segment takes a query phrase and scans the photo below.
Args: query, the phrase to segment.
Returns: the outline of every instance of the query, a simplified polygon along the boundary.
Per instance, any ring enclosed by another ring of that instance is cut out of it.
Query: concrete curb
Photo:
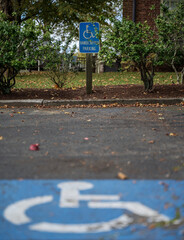
[[[44,106],[52,106],[71,105],[87,105],[91,104],[94,105],[113,104],[117,103],[118,104],[122,104],[129,105],[138,103],[143,104],[155,104],[159,103],[160,104],[164,104],[171,105],[180,103],[184,101],[184,99],[182,98],[171,98],[169,99],[111,99],[113,100],[109,99],[91,100],[44,100],[43,103]]]
[[[28,99],[24,100],[0,100],[0,106],[6,106],[4,105],[11,106],[19,107],[30,106],[43,105],[43,99]]]
[[[173,105],[178,104],[184,102],[184,98],[167,98],[163,99],[102,99],[96,100],[92,99],[88,100],[49,100],[37,99],[17,100],[0,100],[0,106],[11,106],[20,107],[33,106],[31,107],[38,106],[52,106],[73,105],[90,105],[117,104],[121,104],[130,105],[138,103],[139,104],[158,104]]]

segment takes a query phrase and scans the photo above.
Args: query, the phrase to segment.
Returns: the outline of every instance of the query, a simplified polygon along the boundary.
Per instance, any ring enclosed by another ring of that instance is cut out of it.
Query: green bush
[[[158,44],[158,52],[160,59],[161,63],[165,63],[171,65],[176,74],[178,83],[184,83],[184,3],[180,3],[172,10],[171,10],[163,4],[162,7],[163,15],[158,17],[156,20],[156,25],[157,23],[159,41]]]
[[[3,19],[2,14],[0,17],[0,90],[4,94],[10,93],[12,88],[15,84],[15,77],[20,69],[24,68],[36,62],[36,56],[38,41],[38,37],[40,32],[34,23],[31,21],[24,22],[21,26],[15,22],[11,22]]]
[[[123,18],[123,21],[116,20],[112,20],[112,27],[106,30],[102,36],[103,41],[102,42],[102,47],[100,53],[101,58],[108,63],[112,63],[115,59],[120,58],[124,61],[129,61],[133,63],[136,68],[140,71],[141,75],[141,79],[143,82],[145,91],[151,91],[153,87],[153,80],[155,73],[155,67],[157,55],[157,50],[155,46],[156,42],[156,38],[154,37],[154,33],[151,29],[147,23],[142,24],[141,22],[137,24],[132,21],[127,20]]]

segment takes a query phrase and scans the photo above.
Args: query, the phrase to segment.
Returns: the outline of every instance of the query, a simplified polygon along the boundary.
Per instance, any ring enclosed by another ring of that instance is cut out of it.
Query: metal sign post
[[[87,53],[86,56],[86,92],[87,94],[91,94],[92,92],[92,55],[91,53]]]
[[[99,23],[83,22],[81,24],[80,22],[79,37],[79,49],[81,53],[86,53],[86,90],[87,94],[91,94],[92,92],[92,53],[98,53],[99,51],[99,39],[98,35],[99,31]]]

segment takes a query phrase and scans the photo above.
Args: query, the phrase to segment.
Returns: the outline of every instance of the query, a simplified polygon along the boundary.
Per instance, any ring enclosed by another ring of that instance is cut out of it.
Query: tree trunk
[[[13,13],[13,7],[12,0],[0,0],[0,11],[2,11],[7,17],[10,21],[14,20]]]
[[[181,72],[181,83],[184,84],[184,66]]]
[[[1,69],[0,73],[1,71],[0,78],[0,92],[1,90],[3,94],[9,94],[11,92],[11,88],[15,85],[15,77],[17,74],[18,73],[17,70],[12,67],[7,67],[3,69]]]
[[[154,68],[152,65],[152,69],[150,72],[147,68],[145,63],[144,65],[143,61],[139,66],[140,67],[138,67],[141,74],[141,80],[143,81],[144,85],[144,91],[149,92],[151,92],[153,88],[153,84],[154,72]]]

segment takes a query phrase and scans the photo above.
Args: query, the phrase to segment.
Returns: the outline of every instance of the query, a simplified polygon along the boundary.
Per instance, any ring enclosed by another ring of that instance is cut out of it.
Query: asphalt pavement
[[[101,108],[33,108],[1,108],[0,111],[0,151],[1,157],[0,178],[3,179],[48,179],[116,179],[118,172],[122,172],[130,179],[184,179],[184,150],[183,146],[184,140],[184,106],[140,107],[105,108],[105,106]],[[31,144],[39,144],[39,151],[34,151],[28,150]]]

